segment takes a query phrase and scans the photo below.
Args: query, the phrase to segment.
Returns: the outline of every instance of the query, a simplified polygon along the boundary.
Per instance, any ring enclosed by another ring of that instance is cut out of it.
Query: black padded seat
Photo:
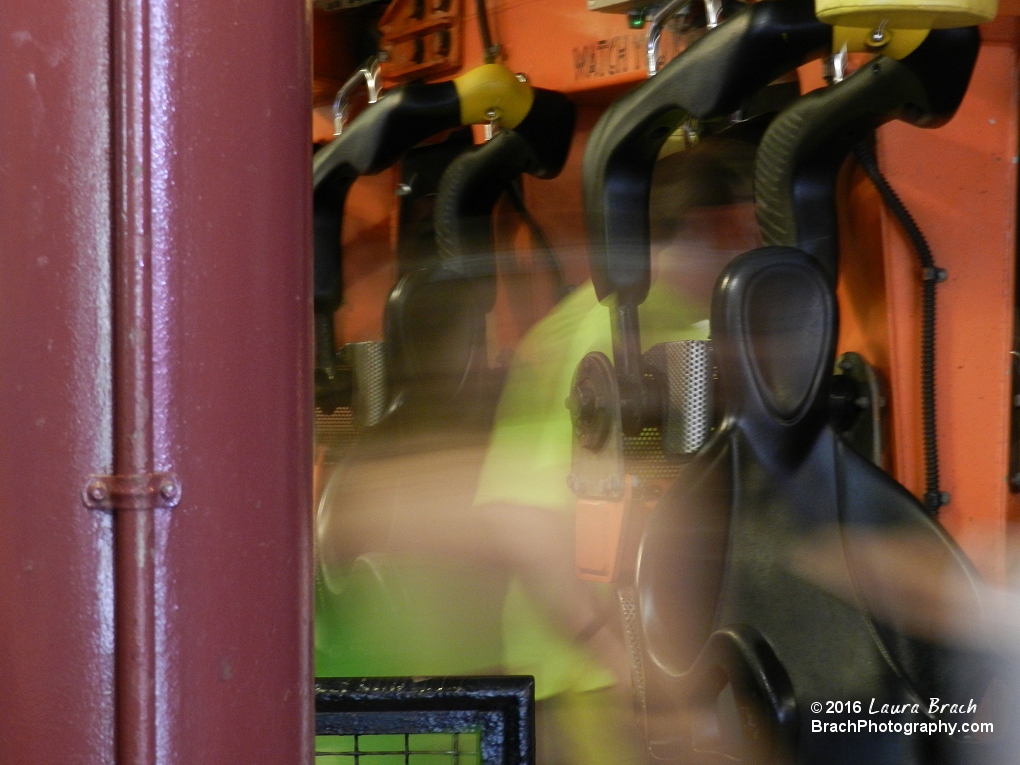
[[[810,704],[831,701],[920,705],[922,714],[872,716],[873,720],[924,721],[929,697],[956,701],[979,700],[988,680],[987,664],[963,650],[913,636],[897,619],[903,589],[879,578],[848,540],[865,533],[909,538],[927,558],[960,575],[978,612],[978,574],[944,530],[902,486],[844,444],[827,422],[828,383],[833,370],[838,308],[824,272],[809,255],[789,247],[764,247],[741,255],[724,270],[714,292],[711,324],[724,414],[716,432],[656,507],[644,530],[636,573],[650,744],[654,757],[682,763],[796,763],[800,765],[918,765],[956,761],[955,745],[939,736],[871,733],[812,733],[811,722],[869,719],[869,714],[814,714]],[[795,552],[821,539],[835,540],[830,575],[842,584],[823,588],[795,567]]]

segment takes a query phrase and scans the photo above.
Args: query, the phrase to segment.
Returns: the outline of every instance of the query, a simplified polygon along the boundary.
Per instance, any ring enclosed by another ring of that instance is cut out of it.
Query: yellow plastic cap
[[[882,30],[881,42],[877,44],[873,38],[873,30],[878,28],[834,26],[832,49],[834,53],[839,51],[845,44],[849,53],[864,52],[877,53],[900,61],[914,51],[929,35],[930,29],[894,29],[886,28]]]
[[[481,65],[453,80],[460,101],[461,115],[461,124],[483,124],[496,119],[503,127],[514,128],[526,117],[534,101],[534,94],[531,87],[503,65],[494,63]]]
[[[889,28],[919,30],[963,27],[991,21],[997,13],[997,0],[901,0],[897,2],[890,0],[815,0],[816,18],[831,25],[875,29],[884,21]]]

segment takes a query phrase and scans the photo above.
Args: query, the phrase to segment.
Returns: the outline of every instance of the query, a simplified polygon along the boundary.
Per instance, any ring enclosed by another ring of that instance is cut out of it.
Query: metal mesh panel
[[[685,341],[668,344],[665,354],[669,384],[669,400],[664,442],[664,448],[671,453],[682,454],[691,454],[699,450],[708,438],[712,423],[712,372],[708,343],[704,341]]]
[[[679,341],[655,345],[646,354],[646,358],[664,379],[666,395],[665,420],[662,429],[662,448],[670,454],[689,455],[698,451],[708,438],[712,425],[713,406],[712,385],[712,368],[710,348],[708,341]]]
[[[659,428],[645,428],[638,436],[623,436],[624,462],[625,472],[642,479],[676,479],[680,468],[680,462],[672,458],[663,451],[661,434]]]
[[[360,432],[359,428],[355,425],[352,407],[338,407],[333,413],[328,415],[317,408],[315,414],[315,443],[326,446],[326,461],[330,463],[338,463],[347,455],[357,442]]]
[[[354,375],[353,398],[353,406],[356,423],[360,426],[369,427],[382,421],[387,409],[386,363],[384,343],[376,341],[348,343],[343,350],[346,355]]]
[[[630,660],[632,690],[640,720],[644,722],[647,712],[647,696],[644,665],[644,647],[640,622],[637,593],[635,587],[622,587],[617,590],[618,601],[620,608],[624,632],[624,637]]]

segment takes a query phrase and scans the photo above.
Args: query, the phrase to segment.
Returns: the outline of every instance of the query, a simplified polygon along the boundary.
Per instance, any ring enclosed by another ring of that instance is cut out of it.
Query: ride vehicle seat
[[[987,665],[972,654],[911,632],[897,615],[907,613],[908,589],[878,575],[856,538],[904,538],[968,588],[964,600],[979,614],[978,574],[944,530],[900,484],[846,445],[828,423],[828,385],[832,375],[837,323],[836,301],[821,266],[807,253],[788,247],[763,247],[740,256],[722,272],[713,297],[711,326],[723,412],[718,429],[658,504],[644,529],[636,572],[649,745],[655,758],[690,763],[714,762],[902,765],[959,761],[958,744],[944,736],[873,732],[820,733],[812,729],[813,720],[837,720],[818,713],[816,703],[861,701],[865,714],[841,714],[838,719],[868,718],[869,704],[918,705],[918,710],[872,718],[877,722],[931,722],[929,699],[980,700],[990,677]],[[796,568],[797,552],[824,538],[838,540],[828,564],[842,584],[824,588]]]

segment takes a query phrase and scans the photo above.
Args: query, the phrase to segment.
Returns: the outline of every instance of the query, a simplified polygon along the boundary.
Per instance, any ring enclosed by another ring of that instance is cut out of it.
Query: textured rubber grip
[[[502,130],[488,142],[460,155],[448,166],[438,186],[434,215],[436,239],[440,256],[449,271],[465,278],[494,279],[496,274],[495,251],[492,229],[492,212],[509,183],[525,172],[540,178],[554,178],[562,169],[568,154],[575,121],[575,108],[565,95],[535,88],[535,99],[529,116],[513,130]],[[494,281],[484,303],[488,305],[494,297]]]
[[[918,49],[900,62],[884,57],[877,58],[841,82],[806,95],[774,119],[760,142],[755,165],[755,195],[757,216],[765,244],[797,247],[817,257],[832,284],[836,282],[838,261],[838,230],[835,201],[836,175],[854,145],[883,123],[898,119],[923,127],[934,127],[945,123],[955,112],[965,92],[980,44],[976,27],[962,29],[933,31]]]
[[[459,156],[448,166],[438,188],[434,213],[437,246],[444,264],[453,272],[469,278],[495,277],[492,211],[509,182],[536,165],[535,155],[528,143],[514,131],[506,130],[493,137],[491,141]]]
[[[646,296],[650,280],[649,203],[652,170],[662,144],[688,115],[704,120],[723,116],[739,109],[743,102],[776,78],[830,48],[832,29],[815,18],[813,0],[767,0],[749,6],[706,34],[646,82],[611,105],[593,128],[584,156],[583,175],[584,206],[589,237],[593,278],[599,299],[616,293],[622,301],[638,305]]]

